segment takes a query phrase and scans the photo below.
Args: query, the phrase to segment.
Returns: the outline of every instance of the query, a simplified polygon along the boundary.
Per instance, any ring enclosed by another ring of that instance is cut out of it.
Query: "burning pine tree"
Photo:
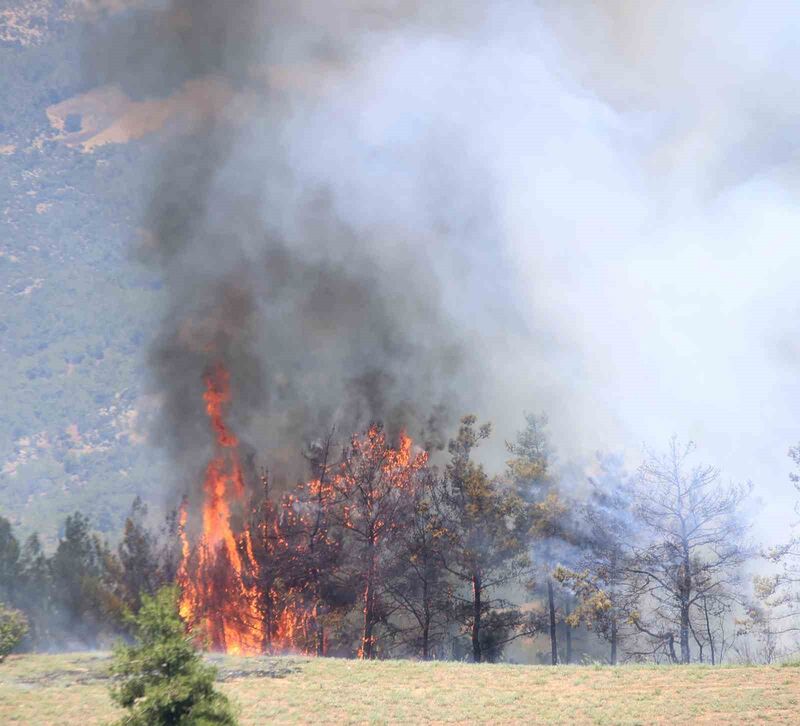
[[[245,483],[238,450],[239,440],[226,426],[225,415],[231,397],[229,373],[220,363],[206,375],[204,399],[207,414],[215,436],[215,454],[206,467],[202,513],[202,533],[194,548],[190,544],[186,527],[188,515],[186,504],[181,510],[182,560],[178,576],[181,591],[180,614],[193,629],[203,629],[212,649],[235,654],[255,654],[263,651],[264,638],[263,627],[257,604],[257,592],[244,581],[245,562],[252,558],[249,532],[235,533],[231,523],[232,506],[242,507],[246,505]]]
[[[212,650],[244,655],[284,651],[326,654],[329,646],[325,623],[338,621],[354,604],[354,593],[358,593],[364,607],[359,655],[368,659],[376,654],[375,628],[386,619],[386,589],[392,561],[387,545],[392,535],[398,531],[428,458],[424,452],[413,453],[412,440],[403,434],[396,449],[389,445],[384,428],[374,424],[363,434],[354,436],[336,464],[330,464],[331,438],[309,455],[314,477],[283,496],[277,505],[271,500],[267,475],[262,476],[263,492],[259,503],[249,500],[239,453],[239,442],[225,421],[231,398],[229,373],[219,364],[205,377],[204,402],[215,440],[215,454],[206,466],[201,513],[202,531],[194,544],[189,539],[190,510],[185,503],[180,512],[182,559],[178,577],[182,592],[180,611],[192,631],[205,638]],[[344,558],[343,539],[351,544]],[[250,508],[250,517],[236,517]]]

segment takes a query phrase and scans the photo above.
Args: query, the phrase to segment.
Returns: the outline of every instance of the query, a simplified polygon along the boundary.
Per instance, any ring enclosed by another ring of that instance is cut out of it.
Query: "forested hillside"
[[[52,109],[90,89],[82,86],[81,61],[92,19],[82,16],[79,2],[46,2],[15,2],[0,13],[0,96],[11,100],[0,107],[0,361],[4,373],[0,391],[0,513],[26,529],[53,527],[76,508],[89,513],[98,528],[108,532],[118,526],[135,493],[151,492],[159,479],[152,451],[145,452],[140,412],[143,406],[144,351],[159,284],[137,264],[133,254],[138,233],[134,223],[147,147],[141,142],[106,144],[88,152],[71,140],[89,120],[74,112],[61,119]]]

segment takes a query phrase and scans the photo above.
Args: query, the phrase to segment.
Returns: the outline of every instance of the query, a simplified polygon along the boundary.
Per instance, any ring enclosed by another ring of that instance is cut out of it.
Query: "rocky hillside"
[[[0,368],[0,513],[24,528],[52,534],[65,514],[79,508],[89,513],[100,530],[113,531],[137,492],[157,501],[158,480],[163,474],[157,454],[147,446],[145,416],[150,403],[144,394],[146,345],[159,295],[159,281],[138,265],[132,253],[143,234],[136,226],[147,155],[153,153],[152,140],[145,132],[132,139],[119,134],[89,148],[79,142],[107,128],[130,105],[120,92],[93,89],[81,76],[81,59],[98,13],[107,11],[112,4],[43,0],[13,2],[0,12],[0,95],[15,102],[0,107]]]

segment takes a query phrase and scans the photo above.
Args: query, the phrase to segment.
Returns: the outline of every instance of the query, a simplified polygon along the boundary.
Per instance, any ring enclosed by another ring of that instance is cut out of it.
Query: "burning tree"
[[[299,484],[294,492],[285,494],[277,507],[271,502],[267,475],[263,477],[264,490],[262,502],[254,511],[250,527],[251,554],[249,560],[249,579],[258,594],[258,606],[263,616],[266,650],[290,650],[325,655],[328,649],[328,636],[324,623],[332,616],[352,604],[337,581],[342,549],[341,538],[332,530],[331,511],[333,490],[328,479],[327,452],[324,460],[316,469],[319,476],[307,483]]]
[[[512,557],[523,554],[510,522],[516,497],[501,493],[481,469],[470,462],[470,451],[485,432],[474,434],[472,417],[465,418],[458,440],[451,442],[452,459],[444,480],[428,469],[428,453],[413,448],[411,439],[402,432],[396,447],[389,444],[384,428],[377,423],[353,437],[336,462],[330,462],[332,436],[308,452],[313,477],[274,502],[266,474],[259,502],[249,502],[236,437],[227,426],[226,415],[230,399],[229,376],[222,366],[214,366],[207,375],[204,399],[215,442],[215,454],[206,468],[200,517],[203,529],[192,543],[188,505],[182,507],[180,519],[182,558],[177,577],[182,590],[180,613],[197,635],[205,635],[211,649],[243,654],[286,650],[326,654],[330,630],[325,626],[351,609],[357,591],[363,614],[358,655],[366,660],[378,655],[379,627],[405,645],[412,644],[425,659],[443,637],[457,609],[451,575],[471,586],[472,602],[462,621],[470,623],[475,659],[481,661],[483,644],[494,653],[517,624],[519,613],[485,594],[519,574]],[[481,626],[489,621],[491,632]]]
[[[363,625],[359,657],[369,659],[377,655],[377,641],[376,628],[388,615],[389,600],[387,584],[392,576],[392,537],[405,523],[408,499],[415,486],[414,480],[427,464],[427,454],[423,452],[413,453],[411,439],[402,434],[398,448],[394,449],[387,445],[386,434],[382,426],[374,423],[365,434],[353,436],[331,483],[336,498],[332,516],[352,542],[348,565],[362,589]]]
[[[215,442],[215,454],[206,467],[202,508],[202,533],[195,547],[191,546],[187,530],[188,508],[184,505],[181,516],[181,531],[183,555],[177,579],[181,587],[180,615],[195,629],[203,629],[212,649],[239,654],[261,653],[265,644],[262,621],[257,604],[257,592],[244,581],[245,560],[250,556],[249,533],[235,534],[232,521],[233,508],[242,509],[246,504],[245,482],[238,449],[239,441],[226,425],[225,416],[231,398],[229,374],[223,365],[217,364],[210,369],[205,377],[204,399]]]
[[[206,467],[201,514],[202,530],[195,542],[190,541],[188,505],[181,510],[182,559],[177,578],[182,590],[180,614],[198,634],[205,634],[211,649],[243,654],[288,650],[324,654],[327,650],[326,620],[354,604],[348,594],[356,581],[362,593],[364,617],[359,654],[365,658],[375,657],[378,624],[386,620],[393,551],[390,545],[409,512],[417,477],[427,464],[427,453],[413,452],[410,438],[401,434],[398,448],[389,447],[383,427],[374,424],[364,434],[355,436],[336,464],[330,463],[331,437],[308,454],[314,477],[274,503],[265,474],[262,498],[254,506],[246,492],[238,438],[230,431],[225,419],[231,396],[227,370],[218,364],[207,373],[204,399],[215,442],[215,454]],[[344,540],[348,547],[346,562],[342,561]]]
[[[206,376],[205,404],[215,441],[215,455],[206,467],[201,515],[203,529],[196,543],[192,544],[187,529],[189,510],[185,504],[181,513],[182,559],[177,578],[181,587],[181,614],[191,627],[206,636],[211,649],[244,654],[290,650],[325,654],[326,642],[321,617],[329,597],[328,578],[336,563],[341,544],[331,534],[329,515],[334,492],[329,481],[327,458],[331,441],[316,467],[317,478],[286,494],[276,506],[270,495],[268,476],[264,473],[262,497],[256,502],[246,492],[244,471],[240,460],[238,440],[224,420],[231,397],[229,376],[225,368],[217,364]]]

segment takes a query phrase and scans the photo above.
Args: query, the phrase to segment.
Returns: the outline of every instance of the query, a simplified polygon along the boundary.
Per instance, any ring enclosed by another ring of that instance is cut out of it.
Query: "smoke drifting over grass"
[[[656,446],[674,432],[697,439],[705,456],[736,478],[752,478],[775,493],[776,512],[788,509],[785,448],[797,438],[791,319],[797,307],[794,279],[796,158],[789,151],[799,113],[791,85],[799,14],[782,5],[611,2],[586,3],[240,0],[225,2],[150,1],[114,18],[90,65],[97,83],[116,82],[133,98],[172,95],[190,81],[207,78],[229,90],[224,106],[187,129],[166,132],[146,224],[157,241],[149,257],[163,274],[169,304],[152,354],[155,387],[165,396],[163,431],[179,456],[190,460],[209,442],[199,394],[203,369],[216,356],[230,366],[235,398],[232,415],[250,443],[284,461],[288,476],[302,440],[337,422],[342,432],[373,416],[417,430],[440,402],[451,416],[474,410],[498,424],[500,442],[521,424],[521,410],[548,410],[562,462],[599,448],[638,450],[643,441]]]

